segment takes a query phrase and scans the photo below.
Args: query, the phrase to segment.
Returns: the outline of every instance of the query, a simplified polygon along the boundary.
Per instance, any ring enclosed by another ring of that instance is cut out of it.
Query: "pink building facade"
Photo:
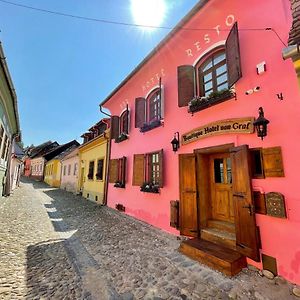
[[[78,148],[76,148],[62,159],[61,160],[61,168],[62,172],[61,177],[61,184],[60,188],[66,190],[70,192],[77,193],[78,185],[79,163],[79,159]]]
[[[289,1],[274,0],[242,2],[236,0],[212,1],[200,1],[195,7],[181,22],[101,104],[112,112],[112,135],[108,205],[122,210],[127,214],[174,234],[189,236],[223,245],[247,257],[247,262],[260,268],[267,268],[293,282],[300,283],[300,201],[297,170],[300,165],[299,149],[300,145],[300,97],[293,62],[282,60],[283,43],[287,41],[292,19]],[[266,133],[255,130],[253,123],[262,111],[268,121]],[[177,152],[172,151],[171,141],[179,133],[180,147]],[[218,231],[224,232],[223,240]]]

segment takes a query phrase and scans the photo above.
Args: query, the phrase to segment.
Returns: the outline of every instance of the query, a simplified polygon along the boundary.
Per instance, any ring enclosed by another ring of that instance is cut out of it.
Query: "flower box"
[[[115,143],[119,143],[123,141],[128,139],[128,135],[126,133],[122,132],[115,140]]]
[[[225,101],[230,99],[236,97],[235,93],[231,90],[223,90],[216,92],[212,93],[206,97],[194,97],[189,103],[188,108],[188,112],[193,114],[194,113],[201,110],[205,109],[209,107]]]
[[[161,120],[155,120],[149,123],[144,123],[142,127],[140,128],[140,132],[146,132],[162,125],[162,124]]]
[[[151,183],[149,183],[145,182],[140,188],[140,191],[144,192],[153,193],[159,193],[159,186],[155,184]]]
[[[125,183],[124,183],[120,181],[116,181],[114,185],[114,187],[119,188],[125,188]]]

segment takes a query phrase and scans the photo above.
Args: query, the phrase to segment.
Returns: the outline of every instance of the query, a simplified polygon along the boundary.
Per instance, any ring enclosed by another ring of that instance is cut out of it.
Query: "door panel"
[[[233,195],[233,201],[235,218],[236,234],[236,245],[238,251],[246,256],[251,258],[256,261],[260,261],[259,255],[258,242],[254,209],[254,205],[252,197],[251,181],[249,165],[249,154],[247,145],[243,145],[231,149],[230,152],[232,164],[232,173],[233,181],[232,185]]]
[[[183,235],[195,237],[198,236],[197,206],[197,199],[196,176],[196,160],[194,154],[179,154],[179,167],[180,189],[180,233]]]
[[[219,154],[210,155],[210,171],[211,185],[210,183],[211,191],[211,199],[212,219],[217,220],[230,222],[234,223],[234,215],[232,207],[233,207],[232,192],[231,167],[230,153],[223,153]]]

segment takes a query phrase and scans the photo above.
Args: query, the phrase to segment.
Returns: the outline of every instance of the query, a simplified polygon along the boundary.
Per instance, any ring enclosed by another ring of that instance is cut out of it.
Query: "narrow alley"
[[[43,183],[27,180],[22,182],[20,188],[9,197],[3,199],[0,204],[0,299],[158,299],[297,299],[291,295],[293,286],[280,277],[271,280],[261,276],[256,270],[245,269],[237,276],[231,279],[198,263],[191,260],[178,252],[179,241],[173,236],[107,207],[97,205],[85,199],[59,189],[50,188]]]

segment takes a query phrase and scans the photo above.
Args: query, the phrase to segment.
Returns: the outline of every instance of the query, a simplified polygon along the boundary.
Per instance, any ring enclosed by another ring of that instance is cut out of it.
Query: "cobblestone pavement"
[[[177,251],[180,241],[175,237],[109,208],[97,205],[82,198],[61,190],[48,187],[42,183],[31,182],[26,180],[11,196],[0,200],[0,299],[114,299],[118,300],[143,299],[265,299],[297,299],[291,293],[293,286],[279,277],[271,281],[254,270],[246,269],[237,276],[231,279],[182,255]]]

